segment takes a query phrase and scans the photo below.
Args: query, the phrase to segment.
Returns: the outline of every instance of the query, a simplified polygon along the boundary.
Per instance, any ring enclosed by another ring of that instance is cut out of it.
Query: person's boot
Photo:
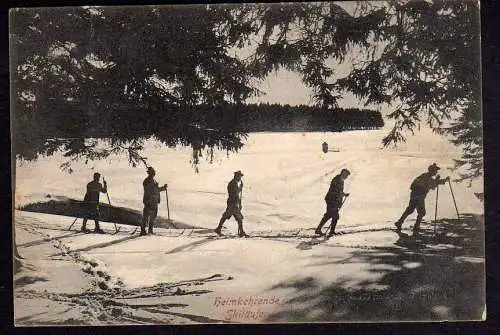
[[[330,230],[327,236],[327,238],[329,238],[334,235],[337,235],[337,233],[335,233],[336,224],[337,223],[332,221]]]
[[[221,220],[220,220],[218,225],[215,230],[214,230],[217,235],[222,236],[223,236],[222,232],[221,232],[223,225],[223,224],[225,220],[222,217]]]
[[[243,224],[241,220],[239,220],[238,223],[238,236],[241,237],[248,237],[250,236],[246,234],[243,229]]]
[[[148,224],[149,219],[148,216],[144,216],[142,219],[141,223],[141,227],[140,236],[143,236],[147,235],[146,228],[146,227]]]
[[[325,224],[327,220],[324,219],[326,218],[322,218],[322,219],[319,224],[315,231],[315,234],[320,236],[324,236],[324,234],[321,230],[324,225]]]
[[[401,216],[394,224],[396,228],[396,229],[399,233],[401,230],[402,225],[407,218],[412,212],[411,208],[406,208],[402,215]]]
[[[84,218],[80,231],[84,233],[90,233],[90,231],[91,230],[87,229],[86,224],[87,224],[87,220],[88,219]]]
[[[94,233],[103,234],[105,234],[105,232],[100,228],[99,221],[95,221],[95,226]]]
[[[94,230],[94,233],[102,234],[106,234],[105,233],[100,227],[96,227]]]
[[[332,229],[331,229],[326,237],[329,238],[335,235],[337,235],[337,233]]]
[[[82,226],[81,228],[81,232],[86,233],[90,233],[90,231],[87,227],[86,229],[86,226]]]

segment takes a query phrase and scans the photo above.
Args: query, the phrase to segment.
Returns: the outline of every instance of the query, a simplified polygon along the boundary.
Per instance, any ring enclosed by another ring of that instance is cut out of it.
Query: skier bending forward
[[[339,210],[342,205],[344,196],[346,197],[350,195],[344,192],[344,182],[348,177],[350,175],[350,171],[346,169],[342,169],[340,173],[332,179],[329,189],[325,197],[326,207],[326,211],[318,226],[314,232],[318,235],[324,235],[321,230],[325,223],[330,219],[332,219],[331,228],[329,232],[328,237],[330,237],[335,234],[335,230],[337,222],[339,218]]]
[[[401,217],[395,224],[398,231],[400,231],[403,223],[406,218],[416,210],[417,210],[417,218],[413,230],[413,235],[418,236],[421,222],[426,213],[425,204],[425,199],[430,189],[436,188],[439,184],[443,184],[451,178],[440,179],[439,175],[436,176],[437,172],[440,168],[434,163],[428,167],[428,172],[422,174],[414,179],[410,187],[411,191],[409,203]]]

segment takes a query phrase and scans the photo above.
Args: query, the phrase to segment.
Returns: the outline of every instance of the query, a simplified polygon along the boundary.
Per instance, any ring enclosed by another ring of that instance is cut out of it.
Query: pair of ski
[[[217,238],[247,238],[251,237],[249,235],[245,233],[241,235],[240,234],[236,235],[225,235],[220,232],[214,231],[215,235],[214,237]]]
[[[111,235],[115,235],[119,233],[121,228],[122,227],[116,227],[115,231],[111,233],[106,232],[102,230],[99,232],[98,232],[91,230],[84,231],[80,230],[77,231],[80,232],[87,234],[92,234],[105,235],[109,234]],[[136,228],[132,234],[138,229]],[[71,226],[70,228],[67,230],[70,230]]]
[[[215,235],[212,235],[212,237],[217,238],[223,239],[226,238],[248,238],[252,237],[257,238],[266,238],[273,237],[278,238],[289,237],[291,236],[278,236],[280,235],[274,236],[261,236],[257,235],[253,236],[250,236],[246,234],[242,236],[236,235],[229,235],[217,234],[215,231]],[[331,236],[328,236],[328,230],[327,232],[320,235],[308,236],[305,237],[310,237],[314,238],[319,237],[324,237],[325,239],[326,240],[333,236],[337,236],[346,234],[346,232],[339,232],[335,233]],[[301,238],[301,236],[293,236],[296,237]]]
[[[329,235],[329,232],[325,232],[327,233],[317,234],[316,233],[314,237],[319,238],[323,237],[325,240],[329,240],[331,238],[335,236],[343,235],[346,233],[342,232],[336,232],[331,235]]]

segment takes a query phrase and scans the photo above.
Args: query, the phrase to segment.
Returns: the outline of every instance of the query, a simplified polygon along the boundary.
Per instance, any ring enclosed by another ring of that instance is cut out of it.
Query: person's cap
[[[152,168],[151,166],[147,168],[147,172],[155,171],[153,167]]]
[[[96,172],[95,174],[94,172],[94,178],[102,176],[99,174],[101,173]]]
[[[238,176],[244,176],[244,174],[239,170],[233,173],[235,174],[233,175]]]
[[[345,173],[350,174],[350,171],[349,170],[344,168],[344,169],[341,170],[341,173]]]
[[[434,163],[428,167],[428,171],[438,171],[440,168],[435,164],[437,163]]]

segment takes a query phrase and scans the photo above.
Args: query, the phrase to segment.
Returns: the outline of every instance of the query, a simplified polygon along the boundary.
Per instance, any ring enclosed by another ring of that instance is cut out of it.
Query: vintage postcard
[[[410,1],[375,1],[99,7],[13,8],[9,14],[14,204],[14,309],[16,326],[241,323],[371,322],[486,320],[479,1]]]

